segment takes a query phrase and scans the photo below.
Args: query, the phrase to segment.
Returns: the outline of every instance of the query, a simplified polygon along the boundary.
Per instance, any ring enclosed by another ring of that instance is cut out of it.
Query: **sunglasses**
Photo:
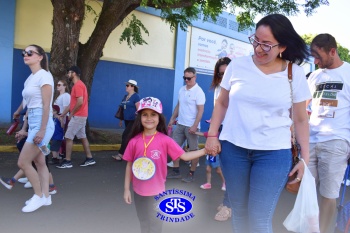
[[[187,77],[183,76],[183,78],[185,81],[189,81],[195,76],[191,77]]]
[[[23,50],[22,53],[23,58],[27,53],[27,56],[31,57],[33,54],[41,55],[41,54],[35,51],[31,50],[25,51],[27,50]]]
[[[134,85],[126,84],[126,87],[130,87],[128,86],[134,87]]]
[[[60,86],[65,86],[62,84],[57,84],[58,88]]]

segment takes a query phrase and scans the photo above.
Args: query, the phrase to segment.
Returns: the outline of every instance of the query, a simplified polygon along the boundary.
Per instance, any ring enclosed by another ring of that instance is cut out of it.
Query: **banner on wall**
[[[251,44],[245,42],[239,41],[229,37],[224,36],[204,30],[193,27],[192,29],[190,51],[190,66],[196,68],[197,72],[207,74],[212,74],[216,63],[219,58],[223,57],[227,57],[232,58],[249,55],[253,53],[253,49]]]

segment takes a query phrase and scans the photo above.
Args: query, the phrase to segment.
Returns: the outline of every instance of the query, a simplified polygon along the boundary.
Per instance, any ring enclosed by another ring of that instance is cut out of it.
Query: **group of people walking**
[[[335,38],[328,34],[321,34],[315,37],[311,44],[311,55],[320,69],[312,73],[307,81],[301,63],[309,57],[308,49],[302,38],[297,34],[288,18],[279,14],[271,14],[257,22],[255,34],[248,38],[254,49],[254,55],[230,59],[221,57],[216,65],[211,86],[214,90],[214,108],[206,138],[205,148],[198,150],[198,133],[206,99],[204,92],[198,84],[196,70],[191,67],[185,69],[183,78],[185,85],[179,89],[177,104],[167,125],[161,100],[154,97],[139,98],[137,81],[131,79],[126,84],[126,93],[120,105],[124,110],[125,129],[120,150],[113,158],[127,161],[124,188],[124,201],[131,205],[133,196],[142,233],[161,232],[162,223],[153,212],[154,196],[165,191],[165,179],[179,179],[188,183],[193,181],[199,157],[205,155],[216,157],[222,172],[222,187],[225,192],[223,202],[215,219],[226,220],[232,215],[232,225],[234,232],[255,232],[272,233],[272,220],[277,203],[289,176],[298,175],[289,183],[296,183],[303,179],[304,163],[298,163],[292,168],[291,149],[291,129],[292,123],[301,150],[300,154],[319,184],[320,202],[320,232],[325,233],[334,229],[332,222],[336,213],[336,203],[350,150],[350,85],[348,77],[350,66],[339,58]],[[34,194],[21,211],[31,212],[52,202],[49,192],[49,174],[44,155],[39,146],[48,144],[55,130],[52,114],[53,90],[54,85],[53,78],[48,69],[47,55],[38,45],[32,45],[23,50],[24,63],[28,65],[32,73],[24,83],[23,102],[13,116],[18,119],[21,109],[27,107],[29,129],[27,138],[19,157],[18,165],[33,186]],[[80,79],[81,71],[76,65],[68,69],[67,77],[73,84],[70,100],[61,93],[55,104],[59,106],[60,119],[68,118],[69,122],[65,135],[66,143],[66,158],[57,168],[72,168],[71,155],[74,137],[81,139],[87,158],[80,166],[89,166],[96,163],[91,154],[85,132],[88,108],[86,87]],[[192,161],[189,172],[183,178],[180,172],[179,159]],[[206,182],[200,188],[211,189],[211,165],[208,161]],[[168,173],[166,169],[168,154],[173,161],[174,167]],[[288,81],[288,63],[292,63],[292,82]],[[168,128],[172,127],[177,122],[171,138],[167,136]],[[186,140],[189,151],[185,152],[182,147]],[[305,109],[311,105],[310,120]],[[58,86],[68,86],[61,79]],[[133,186],[133,195],[130,186],[131,181]],[[37,169],[32,168],[33,160]]]

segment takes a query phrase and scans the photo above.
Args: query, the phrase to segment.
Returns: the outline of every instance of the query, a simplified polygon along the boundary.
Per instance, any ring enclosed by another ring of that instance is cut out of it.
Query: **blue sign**
[[[188,200],[184,198],[176,197],[169,197],[160,202],[159,207],[160,210],[164,213],[170,215],[180,215],[188,213],[192,208],[192,203]]]

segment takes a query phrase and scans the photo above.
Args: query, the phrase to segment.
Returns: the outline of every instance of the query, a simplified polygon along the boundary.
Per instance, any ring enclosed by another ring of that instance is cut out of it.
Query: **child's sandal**
[[[214,219],[218,221],[226,221],[231,217],[232,213],[232,212],[231,208],[225,207],[227,206],[223,206],[219,212],[215,215]]]

